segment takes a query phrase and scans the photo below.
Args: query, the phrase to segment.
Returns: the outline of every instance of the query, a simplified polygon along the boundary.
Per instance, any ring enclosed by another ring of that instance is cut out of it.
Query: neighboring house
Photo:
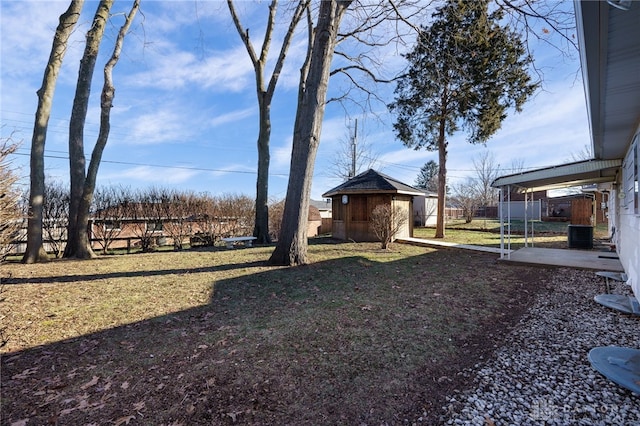
[[[394,237],[399,238],[413,236],[413,198],[424,194],[424,192],[371,169],[354,177],[342,184],[326,192],[323,197],[332,198],[332,236],[338,239],[360,241],[378,241],[377,237],[371,228],[370,221],[371,213],[375,207],[381,204],[386,204],[394,208],[398,205],[406,216],[406,222],[401,231]]]
[[[577,192],[564,195],[554,195],[545,190],[526,193],[528,202],[524,203],[525,193],[512,192],[510,196],[511,218],[520,220],[524,219],[524,206],[527,205],[527,218],[532,220],[553,221],[563,221],[573,224],[581,224],[606,223],[607,219],[606,194],[597,191],[597,185],[585,185]],[[503,216],[507,216],[507,203],[503,203]]]
[[[164,205],[157,203],[122,203],[115,206],[99,210],[94,214],[89,223],[90,239],[94,249],[109,249],[140,247],[145,251],[155,246],[172,245],[177,248],[182,248],[183,244],[200,245],[213,245],[217,238],[228,236],[238,236],[247,235],[251,231],[246,218],[218,216],[179,209],[180,204],[170,205]]]
[[[593,185],[604,197],[600,203],[608,213],[608,225],[613,242],[636,298],[640,300],[640,196],[638,187],[640,168],[640,2],[626,2],[623,10],[603,1],[582,1],[575,3],[578,36],[594,159],[566,164],[500,177],[494,181],[493,187],[501,188],[504,202],[509,200],[513,192],[530,193],[535,191],[589,185]]]
[[[320,216],[324,219],[332,217],[332,202],[330,198],[325,200],[310,200],[310,205],[318,209]]]
[[[413,216],[414,226],[424,227],[427,226],[436,226],[437,222],[437,202],[438,200],[437,193],[426,191],[423,195],[415,196],[413,203]]]
[[[66,239],[68,222],[66,218],[62,220],[43,220],[43,247],[46,252],[55,254],[56,257],[61,256],[66,244]],[[27,245],[27,219],[20,220],[21,224],[14,235],[13,240],[8,249],[8,253],[15,255],[25,253]]]
[[[607,223],[608,219],[608,215],[606,203],[603,206],[603,201],[607,197],[601,192],[597,191],[597,188],[589,186],[588,188],[583,188],[581,193],[547,198],[543,201],[543,220],[551,221],[556,220],[564,220],[572,224],[593,225],[599,223]]]
[[[309,208],[307,237],[314,237],[320,234],[322,230],[322,224],[323,222],[320,211],[316,206],[310,204]]]
[[[325,200],[310,200],[310,206],[318,209],[321,219],[321,223],[320,227],[317,231],[316,235],[330,233],[332,225],[332,202],[330,198]]]
[[[154,246],[172,245],[177,246],[189,242],[192,246],[199,245],[213,245],[216,238],[238,234],[239,227],[237,218],[209,218],[205,220],[200,220],[192,217],[178,218],[164,218],[160,220],[149,218],[129,218],[113,219],[108,218],[95,218],[90,220],[90,231],[91,245],[93,249],[104,249],[105,245],[112,249],[139,247],[147,245]]]

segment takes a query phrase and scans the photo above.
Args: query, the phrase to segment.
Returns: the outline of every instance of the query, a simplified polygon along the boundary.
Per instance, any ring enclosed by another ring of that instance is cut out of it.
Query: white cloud
[[[232,111],[231,112],[216,116],[215,118],[211,120],[211,125],[214,127],[235,122],[240,121],[255,114],[257,108],[253,107],[249,107],[244,109]]]
[[[193,170],[176,168],[171,168],[168,174],[166,168],[161,168],[146,166],[137,166],[114,172],[101,173],[100,178],[109,181],[128,183],[134,182],[138,184],[142,182],[148,184],[154,185],[175,184],[184,183],[197,176],[201,172]]]
[[[292,137],[288,137],[284,144],[284,145],[273,147],[271,154],[271,159],[270,170],[281,170],[285,169],[288,171],[290,166],[292,149]]]
[[[6,76],[17,76],[38,68],[41,75],[50,51],[59,16],[65,11],[68,6],[67,2],[35,2],[1,1],[0,6],[0,14],[2,18],[0,51],[2,58],[2,73]],[[44,57],[45,63],[41,62]]]
[[[250,167],[239,163],[229,164],[225,166],[221,167],[217,167],[215,171],[209,172],[212,177],[219,177],[226,176],[232,174],[240,174],[255,175],[256,171],[254,167]]]
[[[130,120],[128,126],[130,130],[127,142],[131,144],[142,145],[146,145],[157,144],[167,142],[187,142],[191,135],[189,128],[185,126],[187,119],[180,113],[175,110],[165,109],[149,113],[141,114]]]
[[[160,55],[148,56],[149,70],[135,73],[126,78],[129,85],[145,88],[157,88],[165,90],[175,90],[189,85],[195,88],[206,89],[219,92],[239,92],[251,88],[253,69],[247,54],[240,47],[232,50],[216,52],[211,56],[203,60],[198,59],[197,55],[185,51],[173,50]]]

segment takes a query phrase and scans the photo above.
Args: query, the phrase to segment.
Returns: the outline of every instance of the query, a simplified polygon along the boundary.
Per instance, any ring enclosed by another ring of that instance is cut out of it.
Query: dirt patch
[[[269,268],[263,264],[270,250],[261,248],[226,252],[209,252],[198,258],[184,252],[141,256],[128,268],[119,263],[69,263],[65,266],[77,278],[70,280],[45,268],[10,265],[12,275],[8,302],[11,311],[27,305],[32,323],[16,314],[12,326],[31,336],[2,357],[2,424],[126,424],[183,425],[206,424],[373,424],[438,423],[446,396],[469,386],[462,372],[487,359],[545,284],[552,270],[498,264],[495,255],[399,246],[390,252],[380,251],[374,244],[310,245],[314,264],[297,268]],[[51,336],[40,336],[47,328],[46,321],[59,321]],[[43,301],[32,303],[37,290],[47,293]],[[119,309],[120,301],[134,311]]]

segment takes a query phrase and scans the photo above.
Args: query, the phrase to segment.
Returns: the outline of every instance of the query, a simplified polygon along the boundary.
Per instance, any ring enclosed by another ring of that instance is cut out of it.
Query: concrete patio
[[[602,271],[607,271],[624,272],[622,265],[615,252],[610,252],[594,250],[558,249],[526,247],[518,250],[514,251],[509,255],[505,255],[503,261],[525,264],[547,265],[563,267],[569,267]]]
[[[622,265],[615,252],[594,250],[558,249],[527,247],[509,252],[505,249],[505,255],[501,260],[507,262],[545,266],[551,266],[566,267],[604,271],[624,272]],[[452,243],[434,240],[414,238],[403,238],[396,240],[397,242],[428,247],[470,250],[500,255],[500,248],[473,245]]]

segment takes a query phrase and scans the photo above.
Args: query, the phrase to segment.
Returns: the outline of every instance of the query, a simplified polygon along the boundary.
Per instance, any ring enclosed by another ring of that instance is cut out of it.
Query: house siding
[[[437,197],[425,196],[417,196],[413,202],[413,220],[415,226],[435,226],[437,222]]]
[[[624,180],[629,178],[626,173],[621,173],[609,199],[610,209],[610,218],[609,227],[622,264],[629,278],[628,284],[632,287],[635,296],[640,302],[640,281],[639,277],[640,271],[640,211],[636,206],[638,195],[624,184]],[[640,166],[640,149],[634,147],[634,143],[630,143],[625,158],[629,161],[633,155],[636,169]],[[640,126],[636,129],[635,144],[640,144]],[[635,171],[635,179],[638,178],[638,171]],[[636,189],[638,184],[636,180],[634,185]]]

